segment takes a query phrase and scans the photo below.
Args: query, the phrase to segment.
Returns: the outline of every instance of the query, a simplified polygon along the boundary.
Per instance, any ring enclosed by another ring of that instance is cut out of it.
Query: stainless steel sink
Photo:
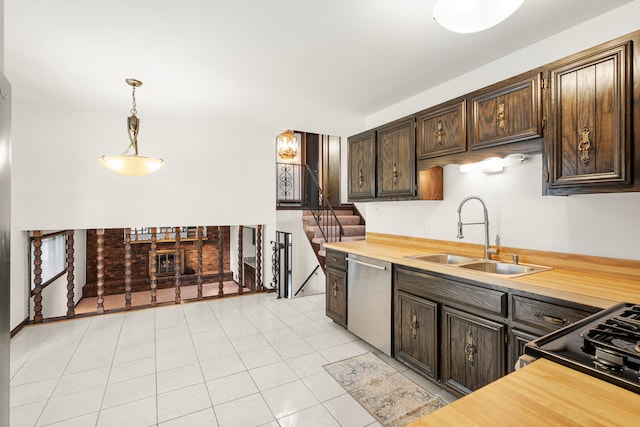
[[[478,260],[477,258],[473,258],[462,256],[450,254],[429,254],[427,255],[421,255],[407,256],[404,258],[441,264],[462,264],[466,263],[477,262]]]
[[[460,268],[504,276],[508,276],[512,277],[520,275],[530,274],[551,269],[548,267],[528,265],[513,264],[489,261],[481,261],[483,262],[478,262],[461,265],[458,267]]]

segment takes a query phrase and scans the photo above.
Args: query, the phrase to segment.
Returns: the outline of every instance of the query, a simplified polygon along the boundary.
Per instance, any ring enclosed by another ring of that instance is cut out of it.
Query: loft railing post
[[[34,299],[34,316],[33,323],[42,323],[43,319],[42,312],[42,256],[42,252],[41,248],[42,244],[42,233],[39,229],[33,232],[34,260],[34,287],[33,291]]]
[[[96,314],[104,314],[104,245],[104,237],[105,229],[96,229],[97,255],[97,278],[96,287],[97,301],[97,305]]]
[[[198,225],[197,230],[197,299],[202,301],[203,297],[203,285],[202,281],[203,259],[203,227]]]
[[[256,287],[258,291],[263,292],[264,290],[262,275],[262,225],[257,225],[256,246]]]
[[[174,266],[175,288],[175,304],[181,304],[181,256],[180,258],[181,250],[181,245],[180,228],[178,225],[175,229],[175,247]]]
[[[125,228],[124,231],[125,259],[125,278],[124,282],[125,298],[125,303],[124,310],[131,310],[131,301],[132,279],[132,264],[131,260],[132,256],[131,249],[131,228]]]
[[[222,231],[222,227],[218,226],[217,230],[218,234],[217,233],[218,241],[218,264],[219,286],[218,296],[220,297],[224,296],[224,267],[223,252]]]
[[[66,264],[67,286],[67,318],[71,318],[75,317],[75,307],[74,270],[74,254],[74,230],[66,230]]]
[[[243,230],[244,228],[241,224],[238,228],[238,294],[241,295],[243,294],[243,265],[244,267],[243,258]]]
[[[150,288],[151,288],[150,293],[151,300],[150,303],[152,307],[157,306],[157,256],[156,252],[157,248],[157,232],[156,227],[152,227],[151,230],[150,261],[150,281],[151,279]]]

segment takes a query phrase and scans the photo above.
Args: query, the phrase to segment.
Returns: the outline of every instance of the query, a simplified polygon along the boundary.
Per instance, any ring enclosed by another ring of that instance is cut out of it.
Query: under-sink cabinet
[[[417,297],[399,290],[396,295],[395,306],[397,320],[395,334],[395,357],[419,371],[425,376],[434,379],[438,379],[438,348],[437,343],[439,326],[438,319],[438,304],[434,302]]]
[[[467,394],[513,371],[516,361],[523,353],[524,345],[530,341],[596,312],[597,308],[483,283],[396,265],[394,276],[394,357],[417,372],[460,396]]]

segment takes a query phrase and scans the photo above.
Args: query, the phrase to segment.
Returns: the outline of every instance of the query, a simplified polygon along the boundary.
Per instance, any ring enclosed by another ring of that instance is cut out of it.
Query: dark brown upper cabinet
[[[424,111],[417,114],[416,118],[417,128],[417,139],[416,146],[418,159],[424,159],[463,152],[466,151],[466,99],[456,99]]]
[[[376,134],[375,130],[364,132],[348,138],[348,201],[374,199],[376,195]]]
[[[378,155],[377,164],[378,182],[377,195],[382,198],[389,197],[416,197],[416,171],[415,122],[414,115],[377,128],[377,143]]]
[[[593,193],[611,191],[633,184],[632,131],[633,68],[632,59],[633,43],[628,39],[611,42],[572,56],[553,64],[549,70],[549,76],[547,129],[545,141],[545,193],[552,194]]]
[[[470,111],[470,123],[469,146],[473,150],[540,137],[542,136],[542,126],[541,73],[532,74],[516,77],[494,85],[474,93],[469,99]]]

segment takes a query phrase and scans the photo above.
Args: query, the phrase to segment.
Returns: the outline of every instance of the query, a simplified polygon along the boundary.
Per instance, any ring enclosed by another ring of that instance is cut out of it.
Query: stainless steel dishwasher
[[[349,254],[347,258],[348,268],[347,302],[348,314],[348,330],[386,354],[391,356],[392,322],[392,280],[391,263],[357,255]]]

